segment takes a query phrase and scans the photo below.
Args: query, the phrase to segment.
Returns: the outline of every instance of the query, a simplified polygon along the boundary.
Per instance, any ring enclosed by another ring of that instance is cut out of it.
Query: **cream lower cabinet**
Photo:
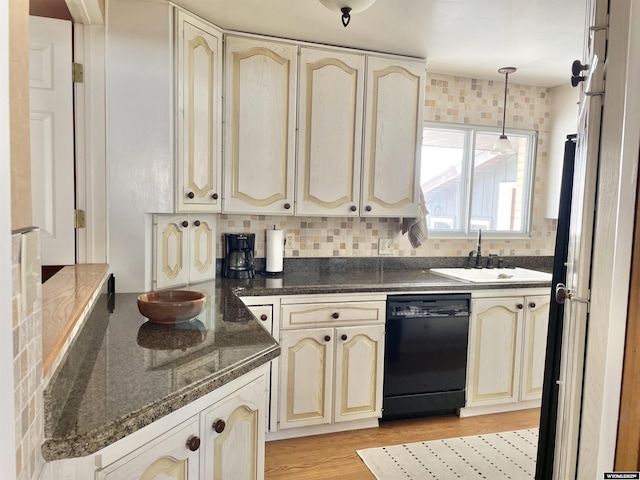
[[[279,429],[336,423],[353,420],[376,418],[381,417],[384,344],[384,302],[350,302],[346,303],[282,305],[282,316],[283,328],[281,332],[280,412]],[[312,328],[291,328],[296,325],[306,325]],[[356,325],[367,321],[370,325]]]
[[[98,469],[95,473],[96,480],[258,480],[264,479],[264,454],[266,398],[266,365],[222,387],[219,395],[215,391],[166,417],[160,419],[149,426],[98,452],[96,463],[108,463],[105,467]],[[185,411],[196,411],[190,417],[160,434],[149,436],[148,430],[157,431],[161,424],[171,425],[171,418]],[[67,478],[79,479],[92,478],[86,471]],[[209,397],[217,399],[212,404],[207,401]]]
[[[216,259],[215,252],[216,241],[215,237],[216,227],[214,215],[204,214],[198,214],[184,215],[153,215],[153,243],[154,249],[153,282],[153,289],[159,289],[208,280],[215,278]]]
[[[266,297],[255,296],[251,297],[242,297],[241,299],[261,324],[274,338],[278,339],[280,328],[279,316],[280,310],[280,301],[279,297]],[[277,431],[279,389],[280,357],[270,360],[269,371],[267,382],[268,386],[268,396],[269,402],[267,416],[267,431],[272,432]]]
[[[98,472],[96,476],[97,480],[186,480],[198,478],[200,454],[197,448],[191,450],[187,442],[192,441],[192,448],[199,442],[199,430],[198,415],[183,424],[177,427],[127,456],[120,461],[104,470]]]
[[[466,408],[501,405],[507,410],[517,407],[519,403],[529,401],[539,401],[542,393],[549,307],[549,295],[527,296],[474,299],[472,303],[472,315],[470,321],[468,362],[467,367],[467,394]]]

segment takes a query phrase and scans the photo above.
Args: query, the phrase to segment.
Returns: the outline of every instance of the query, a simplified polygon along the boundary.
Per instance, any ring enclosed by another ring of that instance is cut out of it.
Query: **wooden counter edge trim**
[[[43,377],[47,377],[56,361],[64,354],[63,350],[68,343],[75,328],[85,319],[108,277],[109,266],[105,264],[79,264],[64,267],[46,282],[42,285],[42,329]]]

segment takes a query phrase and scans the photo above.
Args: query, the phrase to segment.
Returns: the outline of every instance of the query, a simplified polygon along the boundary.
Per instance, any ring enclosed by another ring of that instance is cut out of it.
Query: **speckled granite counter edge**
[[[142,408],[103,427],[98,431],[92,431],[85,434],[66,438],[46,439],[42,447],[42,453],[45,460],[50,461],[90,455],[165,416],[243,375],[279,356],[280,352],[280,346],[276,344],[240,363],[203,380],[199,384],[185,388],[175,394],[161,399]]]

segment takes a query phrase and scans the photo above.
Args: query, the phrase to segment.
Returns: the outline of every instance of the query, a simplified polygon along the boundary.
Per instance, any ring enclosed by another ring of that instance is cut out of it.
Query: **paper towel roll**
[[[271,273],[279,273],[283,271],[283,261],[284,239],[284,231],[279,229],[271,229],[266,231],[266,272]]]

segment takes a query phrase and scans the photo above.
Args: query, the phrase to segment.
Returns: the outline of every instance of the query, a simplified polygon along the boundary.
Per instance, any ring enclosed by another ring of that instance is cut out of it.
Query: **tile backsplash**
[[[401,219],[385,218],[287,217],[252,215],[221,215],[218,222],[219,242],[217,247],[218,257],[223,256],[222,233],[252,232],[256,234],[256,258],[265,256],[265,230],[274,226],[294,235],[294,246],[285,250],[285,257],[335,257],[344,256],[365,257],[378,256],[378,243],[380,239],[393,239],[392,256],[442,257],[464,255],[475,246],[475,238],[444,238],[433,234],[419,249],[413,249],[406,237],[401,234]],[[550,92],[548,88],[509,83],[507,124],[509,128],[538,131],[532,226],[529,238],[499,239],[485,238],[482,251],[506,256],[553,255],[555,240],[556,220],[544,218],[545,190],[544,181],[547,167],[550,120]],[[502,122],[504,83],[438,74],[428,74],[425,93],[424,120],[428,121],[500,127]]]
[[[23,305],[22,276],[22,249],[24,233],[20,232],[12,234],[13,335],[14,379],[15,410],[16,462],[17,480],[25,480],[35,478],[40,471],[44,462],[40,449],[44,439],[43,428],[43,385],[42,344],[42,287],[40,279],[36,279],[35,298],[32,304]],[[39,269],[40,259],[38,250],[35,259],[31,259]],[[29,234],[39,236],[39,230]]]

